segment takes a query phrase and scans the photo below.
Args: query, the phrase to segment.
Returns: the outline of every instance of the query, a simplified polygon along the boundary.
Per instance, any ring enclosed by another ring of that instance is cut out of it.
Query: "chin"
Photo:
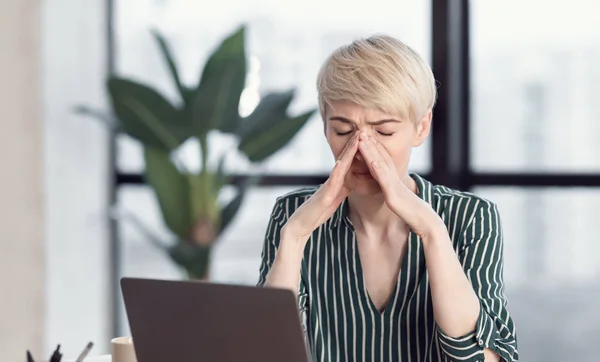
[[[372,196],[380,194],[382,192],[381,188],[377,182],[371,178],[370,180],[354,179],[350,188],[353,193],[360,196]]]

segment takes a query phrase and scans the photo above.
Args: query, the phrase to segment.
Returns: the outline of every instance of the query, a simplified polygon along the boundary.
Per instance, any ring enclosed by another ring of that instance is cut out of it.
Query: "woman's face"
[[[429,134],[431,119],[430,110],[416,125],[411,121],[387,114],[375,109],[367,109],[354,103],[345,101],[332,101],[327,108],[325,114],[325,135],[336,160],[355,131],[365,132],[368,136],[373,138],[385,148],[393,160],[398,174],[402,178],[406,175],[412,148],[421,145]],[[354,192],[363,195],[373,195],[381,192],[380,186],[371,175],[359,148],[356,154],[349,171],[345,178],[345,185]]]

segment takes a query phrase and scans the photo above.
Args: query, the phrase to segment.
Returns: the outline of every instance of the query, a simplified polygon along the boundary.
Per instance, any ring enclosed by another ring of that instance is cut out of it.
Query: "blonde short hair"
[[[322,117],[325,117],[326,106],[332,101],[350,101],[366,108],[372,108],[416,122],[432,109],[437,98],[436,83],[431,68],[425,60],[406,44],[392,37],[385,35],[374,35],[369,37],[356,40],[335,50],[324,63],[318,75],[317,84],[319,106]]]

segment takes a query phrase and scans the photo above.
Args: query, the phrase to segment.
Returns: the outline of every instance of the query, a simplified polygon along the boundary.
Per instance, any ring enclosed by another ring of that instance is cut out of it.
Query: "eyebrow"
[[[373,125],[382,125],[388,123],[401,123],[399,120],[395,119],[384,119],[372,122],[368,122],[368,124]],[[350,120],[344,117],[334,116],[329,118],[330,121],[337,121],[348,124],[355,124],[355,122]]]

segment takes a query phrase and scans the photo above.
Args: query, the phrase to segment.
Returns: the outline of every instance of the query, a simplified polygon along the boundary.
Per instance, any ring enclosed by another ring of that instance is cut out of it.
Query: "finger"
[[[343,183],[343,180],[351,165],[355,155],[358,150],[359,136],[357,131],[346,145],[346,146],[340,155],[332,171],[330,179],[334,184],[339,184]]]
[[[394,162],[392,158],[388,152],[383,145],[379,142],[377,142],[373,139],[372,139],[376,149],[378,152],[380,156],[385,163],[387,167],[391,169],[394,164]]]
[[[376,140],[368,136],[364,133],[362,133],[360,138],[359,145],[359,149],[366,162],[369,167],[375,167],[379,166],[380,169],[383,166],[387,166],[380,154],[376,146]]]
[[[350,139],[346,144],[344,148],[338,157],[338,161],[343,161],[352,160],[358,148],[359,132],[357,131],[358,132],[354,132],[354,133]]]
[[[373,159],[378,162],[376,163],[381,163],[382,166],[389,167],[390,165],[389,161],[384,156],[389,154],[383,149],[383,147],[380,142],[377,142],[375,138],[371,137],[370,137],[366,139],[366,146],[372,151]],[[384,150],[384,152],[381,152],[381,150]]]
[[[385,178],[388,167],[387,163],[383,159],[376,147],[376,141],[363,134],[359,143],[360,151],[364,158],[373,177],[381,184],[385,182]]]

